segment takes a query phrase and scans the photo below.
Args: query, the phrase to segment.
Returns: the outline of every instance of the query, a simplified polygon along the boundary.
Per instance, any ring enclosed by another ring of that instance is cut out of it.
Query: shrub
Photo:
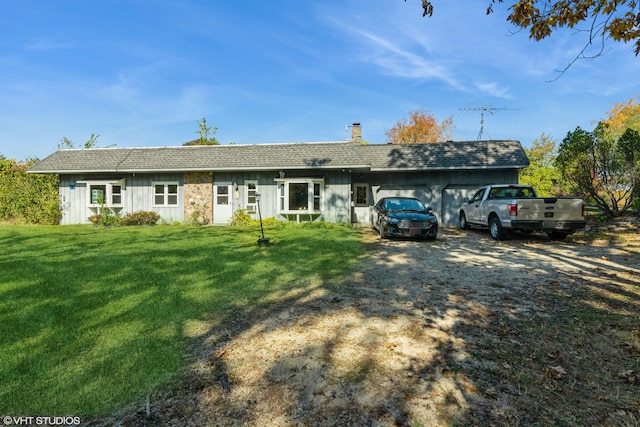
[[[234,212],[232,217],[230,221],[230,226],[240,226],[247,225],[251,224],[254,220],[250,216],[245,209],[239,209]]]
[[[160,219],[160,215],[155,212],[149,211],[137,211],[132,213],[126,214],[122,219],[122,225],[128,226],[137,225],[156,225]]]
[[[260,220],[251,218],[251,216],[247,213],[245,209],[240,209],[235,211],[230,221],[230,226],[260,226]],[[282,225],[282,221],[281,221],[274,217],[270,217],[268,218],[263,218],[262,221],[263,226],[270,227]]]
[[[61,216],[61,210],[58,189],[58,177],[53,175],[27,174],[26,170],[38,160],[34,159],[23,162],[5,159],[0,154],[0,221],[8,221],[14,223],[45,224],[59,224]]]
[[[116,214],[112,213],[105,209],[101,214],[97,214],[93,215],[88,218],[90,222],[91,222],[95,225],[104,226],[117,226],[121,225],[122,219]]]

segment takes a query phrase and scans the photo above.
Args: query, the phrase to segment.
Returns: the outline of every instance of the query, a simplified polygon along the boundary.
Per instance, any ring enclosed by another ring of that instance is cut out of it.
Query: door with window
[[[233,213],[232,202],[232,183],[214,183],[214,197],[213,222],[216,224],[227,224],[231,218]]]
[[[369,192],[369,185],[365,183],[354,183],[352,190],[352,201],[353,211],[352,222],[360,224],[369,224],[369,207],[370,203]]]

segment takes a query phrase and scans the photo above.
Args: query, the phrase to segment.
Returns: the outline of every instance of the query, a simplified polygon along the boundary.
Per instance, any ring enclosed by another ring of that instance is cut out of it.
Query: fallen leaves
[[[562,366],[559,365],[555,366],[548,366],[543,369],[543,372],[544,376],[548,378],[559,379],[566,375],[568,373],[567,372]]]

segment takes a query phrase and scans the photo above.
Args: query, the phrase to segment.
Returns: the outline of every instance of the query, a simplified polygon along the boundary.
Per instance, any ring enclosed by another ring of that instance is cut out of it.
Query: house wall
[[[123,190],[122,208],[116,209],[120,215],[138,211],[156,211],[161,217],[162,221],[169,222],[184,222],[184,181],[182,173],[169,173],[167,174],[119,174],[118,178],[124,177],[125,183]],[[105,180],[104,176],[100,177],[85,175],[60,175],[60,199],[62,211],[61,224],[65,225],[72,224],[87,224],[91,222],[87,219],[92,215],[98,213],[96,208],[88,207],[88,184],[78,181],[89,181],[93,179]],[[154,183],[178,183],[178,204],[174,206],[154,206]]]
[[[287,219],[278,213],[279,191],[277,179],[280,175],[278,170],[269,171],[234,173],[215,173],[214,182],[230,182],[233,186],[237,185],[237,194],[234,190],[233,205],[233,212],[245,208],[246,192],[245,182],[250,181],[258,181],[258,192],[261,196],[260,209],[262,218],[276,217],[281,220]],[[323,215],[322,219],[331,222],[349,222],[350,196],[350,177],[348,171],[325,171],[321,174],[316,171],[311,172],[307,170],[294,170],[286,172],[286,178],[315,178],[324,177],[324,190],[321,202]],[[257,212],[250,217],[258,219]]]
[[[353,221],[365,225],[369,222],[368,209],[352,207],[352,183],[365,183],[369,185],[369,205],[373,204],[383,196],[398,195],[416,197],[432,208],[438,216],[441,225],[457,226],[459,208],[464,197],[469,196],[480,186],[491,183],[518,183],[518,172],[515,168],[502,170],[447,171],[427,172],[367,172],[335,170],[298,170],[286,171],[286,178],[324,178],[324,190],[321,202],[323,215],[319,219],[329,222],[346,222]],[[280,174],[278,170],[247,172],[220,172],[148,174],[124,174],[126,182],[123,192],[123,206],[121,214],[144,210],[157,212],[164,222],[191,222],[196,212],[203,223],[227,223],[216,220],[216,208],[213,202],[213,185],[219,182],[229,183],[233,189],[231,203],[232,212],[246,208],[246,181],[257,181],[261,199],[260,206],[262,218],[275,217],[282,220],[286,218],[278,214],[279,194],[278,190]],[[87,207],[87,184],[77,182],[91,177],[75,175],[60,175],[60,195],[63,214],[60,224],[78,224],[89,223],[88,217],[95,213],[95,208]],[[169,182],[178,184],[178,206],[154,206],[154,183]],[[257,212],[250,215],[257,220]]]
[[[212,222],[213,218],[213,172],[189,172],[184,174],[184,218],[188,221],[203,224],[208,224]]]

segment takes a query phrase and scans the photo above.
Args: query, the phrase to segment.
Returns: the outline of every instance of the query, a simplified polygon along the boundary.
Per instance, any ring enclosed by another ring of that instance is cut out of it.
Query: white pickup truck
[[[584,200],[577,198],[538,198],[533,187],[526,185],[504,184],[506,185],[488,185],[477,190],[471,199],[465,198],[459,212],[459,226],[463,229],[468,229],[472,226],[488,227],[492,238],[499,241],[504,238],[509,230],[519,230],[523,232],[541,231],[546,232],[551,239],[559,240],[576,231],[585,228],[585,209]]]

